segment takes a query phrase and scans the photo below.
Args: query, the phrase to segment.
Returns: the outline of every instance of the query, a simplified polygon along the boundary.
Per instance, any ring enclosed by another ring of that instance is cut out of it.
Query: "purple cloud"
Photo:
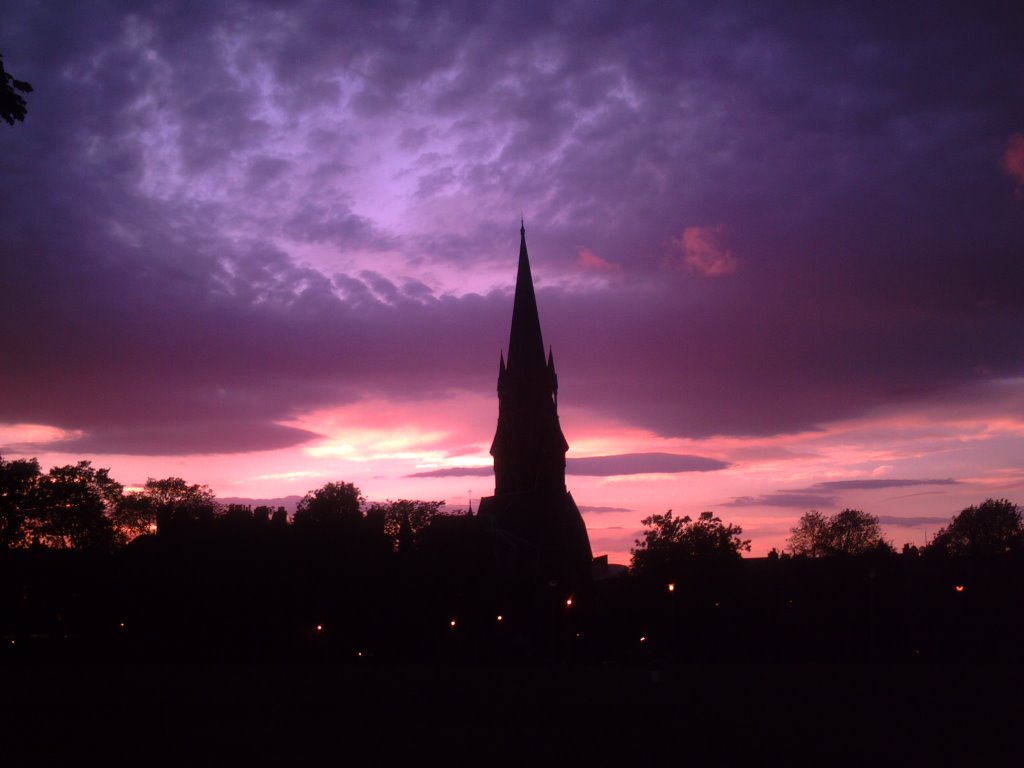
[[[603,506],[597,506],[579,505],[579,509],[582,513],[589,514],[596,514],[615,513],[629,512],[634,511],[628,508]]]
[[[664,453],[639,453],[596,457],[570,458],[566,460],[566,474],[581,476],[607,476],[658,473],[703,472],[720,470],[729,467],[729,463],[705,457]]]
[[[959,481],[950,478],[942,479],[903,479],[881,478],[879,479],[864,479],[837,481],[828,481],[815,484],[812,488],[817,488],[837,491],[848,490],[872,490],[920,486],[949,485],[959,484]]]
[[[856,490],[874,490],[922,486],[947,485],[954,485],[960,482],[952,479],[911,479],[878,478],[820,482],[803,489],[782,490],[764,495],[735,497],[722,506],[731,507],[765,506],[789,508],[804,508],[831,507],[837,503],[837,492]]]
[[[606,477],[611,476],[659,473],[698,472],[713,471],[726,468],[730,465],[726,462],[699,456],[660,453],[636,453],[594,457],[566,458],[566,475]],[[487,476],[493,474],[493,467],[454,467],[426,471],[409,475],[413,477]]]
[[[835,502],[835,496],[825,494],[792,492],[777,492],[769,494],[735,497],[720,506],[729,507],[746,507],[765,506],[787,508],[796,508],[807,509],[832,506]]]
[[[918,527],[931,527],[947,525],[950,521],[950,517],[920,516],[909,516],[905,517],[886,515],[881,515],[877,517],[881,524],[913,528]]]
[[[493,476],[494,472],[493,467],[488,466],[486,467],[454,467],[429,470],[411,474],[406,477],[412,478],[460,477],[465,476]]]
[[[99,8],[66,8],[18,0],[6,6],[0,46],[10,67],[34,84],[27,121],[6,133],[0,168],[9,194],[0,212],[0,320],[6,332],[0,380],[0,423],[43,423],[83,433],[68,450],[120,453],[239,452],[297,445],[315,436],[280,425],[299,414],[372,396],[423,400],[457,391],[492,391],[497,353],[507,334],[516,242],[515,213],[525,208],[546,339],[556,348],[563,402],[669,437],[774,435],[809,430],[882,407],[960,396],[981,402],[985,383],[1024,376],[1024,269],[1016,137],[1024,130],[1023,56],[1012,24],[995,12],[932,8],[927,26],[900,8],[773,7],[772,12],[666,5],[641,9],[477,3],[458,9],[402,4],[366,7],[308,2],[281,11],[239,2],[178,11],[114,2]],[[581,248],[619,268],[593,283],[581,278]],[[819,498],[854,487],[819,487]]]

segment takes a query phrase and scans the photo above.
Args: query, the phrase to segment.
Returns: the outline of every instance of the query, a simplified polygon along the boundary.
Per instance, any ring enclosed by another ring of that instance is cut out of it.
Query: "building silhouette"
[[[478,513],[481,518],[490,519],[498,531],[512,541],[526,558],[531,558],[546,577],[567,583],[575,583],[589,576],[592,554],[583,519],[565,483],[565,457],[568,445],[560,426],[557,410],[558,385],[552,352],[545,353],[523,226],[522,225],[518,269],[507,358],[501,354],[497,386],[499,408],[497,429],[490,451],[494,459],[495,495],[481,499]]]

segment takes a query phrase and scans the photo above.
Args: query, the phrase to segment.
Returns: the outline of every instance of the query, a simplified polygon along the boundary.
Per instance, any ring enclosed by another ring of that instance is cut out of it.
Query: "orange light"
[[[363,652],[362,651],[358,651],[357,654],[358,657],[362,657],[363,656]]]
[[[123,622],[122,621],[119,625],[120,628],[123,629],[125,628],[125,623]]]
[[[677,586],[673,583],[669,583],[667,586],[667,590],[670,592],[674,592]]]
[[[570,597],[566,599],[566,606],[570,608],[573,604],[573,599],[574,598]]]
[[[966,586],[962,585],[955,585],[955,590],[959,593],[963,592]]]

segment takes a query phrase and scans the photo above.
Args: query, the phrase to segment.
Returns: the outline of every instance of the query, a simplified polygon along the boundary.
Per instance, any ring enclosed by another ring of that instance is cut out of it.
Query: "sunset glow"
[[[328,481],[354,482],[368,499],[437,499],[458,510],[495,491],[490,450],[497,417],[496,376],[509,331],[521,213],[525,219],[544,339],[558,363],[560,423],[569,443],[567,484],[587,524],[594,553],[624,564],[649,515],[711,511],[742,527],[756,557],[781,548],[801,513],[859,508],[878,516],[893,545],[921,544],[959,510],[993,496],[1024,502],[1024,123],[1021,48],[1000,20],[977,19],[963,32],[970,10],[936,11],[926,26],[825,6],[772,15],[667,4],[634,14],[624,5],[591,12],[571,5],[471,4],[463,8],[300,4],[285,11],[229,1],[194,10],[187,20],[172,9],[63,8],[17,0],[5,7],[0,49],[8,66],[33,84],[27,120],[3,133],[0,250],[5,363],[0,370],[0,455],[38,458],[44,468],[88,459],[129,488],[171,475],[209,486],[223,499],[295,501]]]

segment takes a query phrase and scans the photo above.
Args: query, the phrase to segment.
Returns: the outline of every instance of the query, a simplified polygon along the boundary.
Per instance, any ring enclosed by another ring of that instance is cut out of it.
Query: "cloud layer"
[[[718,460],[699,456],[658,453],[642,453],[587,457],[566,459],[566,475],[604,477],[632,475],[690,472],[706,472],[727,468],[729,463]],[[493,467],[451,467],[414,473],[411,477],[489,476],[493,474]]]
[[[820,482],[806,488],[790,490],[782,490],[758,496],[746,496],[736,497],[722,506],[729,507],[776,507],[809,509],[819,507],[829,507],[836,504],[838,493],[850,491],[866,491],[924,486],[940,486],[955,485],[957,481],[950,479],[886,479],[861,479]]]
[[[433,4],[298,3],[286,10],[247,1],[178,9],[113,2],[70,8],[15,1],[6,11],[0,46],[10,70],[34,85],[27,122],[4,133],[0,169],[7,194],[0,210],[0,314],[8,363],[0,371],[0,423],[49,425],[70,433],[60,449],[78,453],[167,454],[241,453],[302,445],[318,435],[287,423],[313,410],[375,397],[425,401],[454,392],[491,392],[498,352],[507,335],[519,212],[526,216],[545,334],[557,352],[563,397],[584,410],[667,437],[768,436],[811,430],[882,407],[936,400],[987,382],[1024,377],[1024,250],[1018,149],[1024,125],[1024,62],[1013,24],[993,14],[930,9],[927,26],[908,8],[850,11],[844,5],[727,10],[701,4],[606,5],[474,3],[444,10]],[[838,490],[823,487],[758,502],[800,506]],[[612,474],[596,457],[573,465],[583,474]]]

